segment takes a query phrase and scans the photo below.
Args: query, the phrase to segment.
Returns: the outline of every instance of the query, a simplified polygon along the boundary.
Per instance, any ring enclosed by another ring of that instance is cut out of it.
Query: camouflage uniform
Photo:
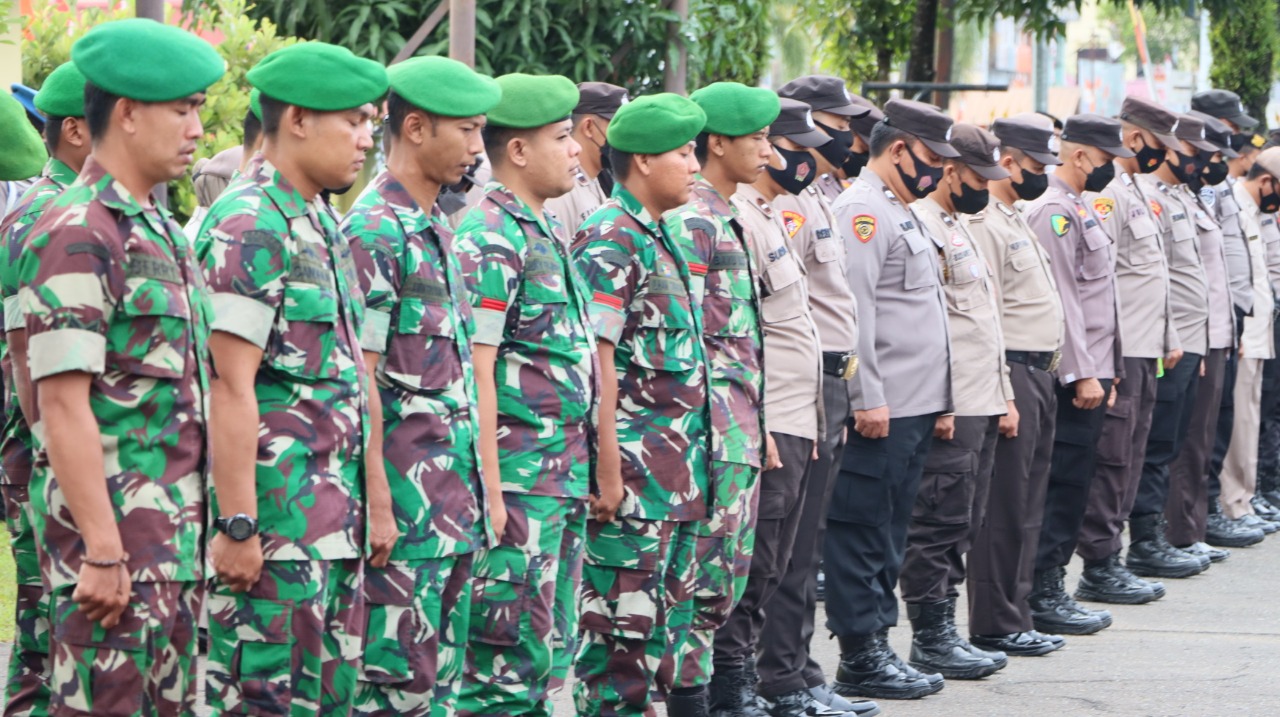
[[[552,714],[548,697],[563,686],[577,648],[577,592],[581,581],[587,498],[594,453],[599,376],[594,337],[588,326],[584,288],[568,258],[559,225],[540,215],[498,182],[490,182],[478,206],[467,215],[458,228],[456,248],[463,267],[475,316],[474,342],[499,348],[495,369],[500,478],[508,521],[501,543],[476,555],[468,660],[458,712],[465,715]]]
[[[207,697],[216,711],[279,715],[345,714],[354,700],[357,661],[364,628],[362,582],[365,527],[363,459],[367,405],[363,387],[367,381],[358,339],[364,302],[350,249],[328,207],[318,197],[308,202],[261,156],[211,207],[197,243],[207,276],[216,317],[212,328],[244,339],[265,350],[255,383],[259,420],[256,484],[264,563],[260,579],[247,593],[232,593],[216,577],[210,579]],[[212,495],[211,515],[221,514]]]
[[[696,555],[697,577],[694,624],[688,638],[675,652],[675,686],[685,688],[709,683],[712,669],[712,637],[732,610],[745,587],[754,546],[754,514],[758,498],[757,481],[760,472],[762,447],[763,339],[758,312],[757,273],[736,208],[700,177],[688,204],[667,216],[667,227],[689,266],[694,299],[700,306],[704,324],[703,340],[709,365],[710,445],[710,517],[699,524]]]
[[[45,714],[48,705],[49,597],[42,583],[34,529],[36,517],[30,511],[29,488],[35,444],[30,427],[19,406],[11,356],[5,335],[0,332],[0,368],[4,381],[4,426],[0,438],[0,485],[16,568],[17,597],[15,606],[17,633],[8,671],[6,716]],[[75,180],[77,174],[61,161],[52,158],[44,169],[43,178],[32,187],[0,226],[0,299],[5,307],[4,326],[7,330],[25,330],[25,318],[19,298],[20,279],[18,261],[35,223],[53,199]]]
[[[343,233],[349,237],[367,307],[360,339],[363,350],[382,354],[375,374],[382,401],[384,459],[400,536],[386,568],[365,568],[366,625],[364,659],[354,713],[414,717],[453,714],[463,669],[470,612],[471,554],[485,544],[484,487],[480,477],[479,432],[470,337],[475,327],[445,216],[437,207],[426,213],[391,174],[384,171],[365,190],[342,223]]]
[[[195,709],[195,619],[200,599],[199,572],[202,562],[208,382],[208,304],[201,277],[186,236],[163,208],[142,206],[91,158],[74,184],[51,202],[34,228],[19,271],[33,382],[68,371],[92,374],[88,403],[101,431],[105,479],[133,582],[129,605],[117,626],[107,630],[84,617],[73,600],[85,546],[44,452],[35,455],[30,506],[44,555],[44,578],[52,593],[50,707],[51,714],[189,714]],[[32,429],[40,437],[43,427],[37,420]]]
[[[617,434],[625,494],[614,522],[589,521],[582,604],[583,647],[579,655],[575,699],[580,715],[646,714],[655,695],[664,695],[674,686],[673,653],[687,638],[693,622],[696,538],[708,516],[708,380],[700,306],[690,298],[693,285],[690,265],[662,222],[654,220],[633,195],[619,184],[612,199],[585,221],[574,242],[574,259],[593,293],[590,312],[598,337],[614,344],[618,381]]]

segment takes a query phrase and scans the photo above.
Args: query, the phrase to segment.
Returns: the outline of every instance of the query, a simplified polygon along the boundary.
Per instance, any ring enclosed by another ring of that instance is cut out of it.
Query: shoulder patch
[[[1204,186],[1199,190],[1199,195],[1201,199],[1207,207],[1213,207],[1218,198],[1216,188],[1211,186]]]
[[[853,230],[860,242],[865,243],[869,242],[876,234],[877,228],[876,220],[874,216],[867,214],[859,214],[854,217],[852,221]]]
[[[785,210],[781,213],[784,226],[788,233],[789,237],[793,238],[796,235],[806,222],[806,217],[797,212]]]
[[[1050,219],[1051,226],[1056,235],[1061,236],[1066,234],[1070,226],[1070,220],[1066,215],[1058,214],[1053,214]]]
[[[1115,206],[1115,200],[1105,197],[1096,197],[1093,202],[1093,208],[1098,215],[1103,221],[1107,220],[1114,210]]]
[[[1161,216],[1163,212],[1163,208],[1161,204],[1152,198],[1149,202],[1150,207],[1153,214],[1157,219]]]

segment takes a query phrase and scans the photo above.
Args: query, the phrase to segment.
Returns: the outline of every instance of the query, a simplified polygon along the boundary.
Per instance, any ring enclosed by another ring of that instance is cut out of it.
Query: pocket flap
[[[209,620],[226,632],[235,636],[238,641],[277,644],[289,644],[292,640],[292,616],[294,608],[294,602],[238,597],[211,591],[207,596]]]
[[[56,642],[85,647],[95,647],[132,652],[143,650],[141,633],[128,629],[138,625],[132,607],[126,609],[119,623],[110,630],[102,628],[98,622],[89,619],[79,608],[78,604],[68,600],[58,606],[59,618],[55,626],[54,637]]]
[[[518,548],[511,546],[497,546],[497,547],[481,551],[477,555],[473,565],[473,577],[506,582],[523,585],[526,581],[526,573],[529,560],[525,553]]]
[[[291,282],[285,285],[283,297],[284,301],[283,313],[286,320],[292,321],[326,323],[336,323],[338,312],[338,299],[328,288],[315,284]]]

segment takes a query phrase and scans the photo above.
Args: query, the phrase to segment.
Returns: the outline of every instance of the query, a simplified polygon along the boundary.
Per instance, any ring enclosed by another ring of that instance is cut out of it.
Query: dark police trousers
[[[969,630],[974,635],[999,635],[1030,630],[1033,626],[1028,600],[1032,588],[1034,564],[1041,529],[1053,447],[1057,405],[1056,380],[1051,373],[1021,363],[1009,362],[1010,376],[1019,415],[1018,435],[1014,438],[999,437],[996,446],[994,467],[985,522],[978,528],[968,562]]]
[[[1208,474],[1206,509],[1205,521],[1207,521],[1207,511],[1208,503],[1218,501],[1221,491],[1220,477],[1231,442],[1234,426],[1235,411],[1234,402],[1234,392],[1240,360],[1237,351],[1229,351],[1226,356],[1220,402],[1212,453],[1210,459]],[[1172,532],[1173,520],[1172,513],[1173,506],[1169,504],[1170,513],[1170,527]],[[1200,531],[1202,535],[1204,527],[1202,521]]]
[[[1257,483],[1257,493],[1280,490],[1280,358],[1264,360],[1262,391],[1260,405],[1261,422],[1258,452]],[[1280,347],[1280,321],[1276,321],[1273,337]]]
[[[1102,560],[1120,551],[1123,546],[1123,530],[1137,494],[1156,402],[1157,386],[1157,359],[1124,357],[1125,378],[1116,386],[1117,399],[1114,406],[1107,409],[1097,450],[1097,463],[1076,551],[1087,562]]]
[[[1035,569],[1039,572],[1067,565],[1076,546],[1096,465],[1096,451],[1106,410],[1106,399],[1112,383],[1111,379],[1099,379],[1105,398],[1098,407],[1090,410],[1077,409],[1072,402],[1075,397],[1075,387],[1059,385],[1055,387],[1058,398],[1054,445],[1051,459],[1049,483],[1045,502],[1044,521],[1038,543]]]
[[[825,684],[826,679],[821,666],[811,656],[810,645],[815,629],[815,615],[817,600],[817,578],[827,520],[827,510],[844,445],[842,438],[847,424],[840,418],[849,416],[848,382],[838,377],[823,374],[823,394],[827,434],[818,447],[818,459],[814,463],[802,496],[799,520],[790,560],[773,595],[764,607],[765,618],[760,637],[761,652],[758,658],[759,692],[764,697],[772,697]]]
[[[824,555],[824,566],[828,629],[841,637],[867,636],[897,623],[898,603],[895,592],[905,551],[908,527],[926,458],[931,445],[937,414],[891,419],[887,438],[867,439],[855,432],[853,418],[848,420],[848,438],[830,505]]]
[[[1188,432],[1200,382],[1199,369],[1203,358],[1200,354],[1185,353],[1175,368],[1166,368],[1163,376],[1157,380],[1157,398],[1139,487],[1130,516],[1139,516],[1163,512],[1168,489],[1170,467],[1181,451]]]
[[[1168,489],[1163,507],[1168,523],[1166,534],[1170,542],[1176,545],[1187,545],[1204,539],[1207,516],[1208,471],[1217,427],[1217,415],[1220,408],[1227,357],[1235,349],[1211,349],[1205,359],[1205,375],[1201,378],[1193,407],[1189,429],[1181,451],[1170,467]]]
[[[964,582],[965,574],[964,560],[973,543],[976,526],[982,523],[985,516],[998,432],[999,416],[956,416],[954,436],[951,440],[934,439],[926,460],[909,527],[906,553],[900,576],[901,598],[906,603],[935,603],[958,595],[958,586]]]

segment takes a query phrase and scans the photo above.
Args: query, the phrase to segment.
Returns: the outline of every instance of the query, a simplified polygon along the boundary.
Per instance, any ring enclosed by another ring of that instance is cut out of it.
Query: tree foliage
[[[1210,76],[1213,87],[1231,90],[1239,95],[1249,114],[1265,123],[1266,107],[1270,92],[1277,45],[1276,0],[1234,0],[1229,8],[1219,8],[1218,12],[1211,11],[1210,43],[1213,59]]]

